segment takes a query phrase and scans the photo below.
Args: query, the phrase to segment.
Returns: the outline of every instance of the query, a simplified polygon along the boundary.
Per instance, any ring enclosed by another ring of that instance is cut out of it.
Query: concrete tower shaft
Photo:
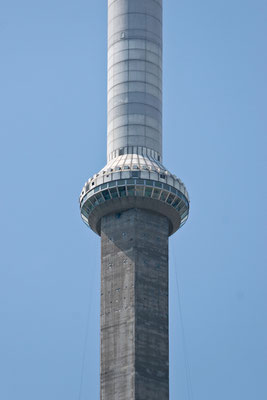
[[[162,0],[108,0],[108,119],[107,156],[108,162],[119,155],[128,154],[150,155],[160,162],[162,157]]]
[[[169,400],[169,352],[168,329],[168,234],[169,228],[167,218],[145,210],[131,209],[119,214],[114,214],[103,217],[101,227],[101,396],[101,400]]]

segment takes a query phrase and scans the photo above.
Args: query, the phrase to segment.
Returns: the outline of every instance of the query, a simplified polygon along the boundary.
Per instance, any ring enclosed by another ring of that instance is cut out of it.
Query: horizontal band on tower
[[[149,148],[137,146],[126,146],[128,147],[123,147],[115,150],[109,154],[108,155],[108,162],[120,156],[128,154],[137,154],[145,157],[148,156],[160,162],[162,161],[162,158],[160,154],[154,150],[153,150]]]

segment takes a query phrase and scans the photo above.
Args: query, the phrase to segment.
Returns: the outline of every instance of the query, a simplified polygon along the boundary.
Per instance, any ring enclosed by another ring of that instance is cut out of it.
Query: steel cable
[[[181,293],[179,285],[178,269],[176,259],[175,253],[173,252],[175,268],[174,267],[175,273],[175,278],[177,290],[178,304],[178,306],[180,321],[182,336],[182,344],[184,359],[185,368],[186,382],[188,400],[193,400],[193,392],[191,379],[190,366],[188,356],[187,346],[186,339],[184,324],[183,317],[181,299]]]

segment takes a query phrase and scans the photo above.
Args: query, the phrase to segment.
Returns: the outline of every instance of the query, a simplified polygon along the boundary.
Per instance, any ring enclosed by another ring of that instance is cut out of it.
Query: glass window
[[[160,194],[160,190],[158,189],[154,189],[154,191],[152,197],[156,199],[158,199]]]
[[[159,182],[155,182],[155,186],[161,188],[162,188],[162,184]]]
[[[144,180],[138,179],[137,181],[136,179],[136,184],[140,185],[144,185]]]
[[[97,201],[98,199],[99,204],[104,202],[104,199],[101,193],[100,193],[96,195]]]
[[[177,196],[176,198],[172,204],[172,205],[174,208],[179,204],[180,200]]]
[[[109,200],[111,198],[108,190],[104,190],[102,193],[104,198],[106,199],[104,200]]]
[[[170,191],[170,189],[169,185],[165,184],[163,184],[163,188],[169,191]]]
[[[126,183],[129,184],[135,184],[135,180],[133,179],[128,179]]]
[[[128,185],[127,190],[129,196],[134,196],[135,194],[135,186],[129,186]]]
[[[151,186],[153,186],[153,181],[149,180],[146,180],[146,185]]]
[[[176,207],[176,210],[179,211],[180,211],[181,207],[182,209],[183,203],[181,199],[180,201]]]
[[[101,189],[103,189],[107,188],[107,183],[106,183],[102,185],[101,184]]]
[[[186,215],[187,217],[187,209],[181,216],[182,221]]]
[[[153,189],[149,187],[145,187],[145,197],[151,197],[152,191]]]
[[[187,213],[187,208],[184,204],[183,208],[182,206],[180,210],[180,215],[182,216],[186,211]]]
[[[164,191],[162,191],[160,198],[161,201],[165,201],[168,195],[168,193]]]
[[[172,203],[175,197],[173,194],[170,194],[167,199],[167,203],[170,204]]]
[[[89,215],[87,211],[83,208],[81,213],[82,213],[83,216],[87,219],[88,219]]]
[[[179,211],[180,211],[183,206],[183,202],[181,200],[179,204],[176,208],[178,212]]]
[[[98,192],[99,191],[99,187],[97,187],[94,189],[94,193]]]
[[[125,185],[125,180],[118,180],[117,183],[118,186]]]
[[[108,185],[109,187],[113,187],[116,186],[116,181],[112,181],[114,182],[110,182]]]
[[[88,216],[90,211],[89,209],[86,204],[83,208],[83,210]]]
[[[92,204],[88,202],[88,208],[90,212],[92,211],[93,207],[93,205]]]
[[[177,196],[181,199],[182,199],[181,194],[178,190]]]
[[[144,187],[142,186],[137,186],[136,189],[136,196],[143,196]]]
[[[117,188],[115,187],[116,188],[112,188],[110,189],[110,193],[112,197],[113,198],[117,198],[118,196]]]
[[[125,186],[120,187],[118,188],[119,196],[121,197],[125,197],[126,195],[126,190]]]
[[[95,196],[94,196],[90,198],[91,203],[92,201],[93,206],[97,206],[99,204],[98,201]]]
[[[132,175],[131,173],[132,177],[134,177],[138,178],[139,176],[139,172],[137,171],[132,171]]]

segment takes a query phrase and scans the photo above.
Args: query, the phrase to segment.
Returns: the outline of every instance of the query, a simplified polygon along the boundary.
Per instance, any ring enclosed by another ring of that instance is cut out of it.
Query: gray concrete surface
[[[169,224],[167,218],[144,210],[132,209],[119,213],[103,217],[101,227],[101,400],[169,400],[169,395],[168,291],[168,244]]]

